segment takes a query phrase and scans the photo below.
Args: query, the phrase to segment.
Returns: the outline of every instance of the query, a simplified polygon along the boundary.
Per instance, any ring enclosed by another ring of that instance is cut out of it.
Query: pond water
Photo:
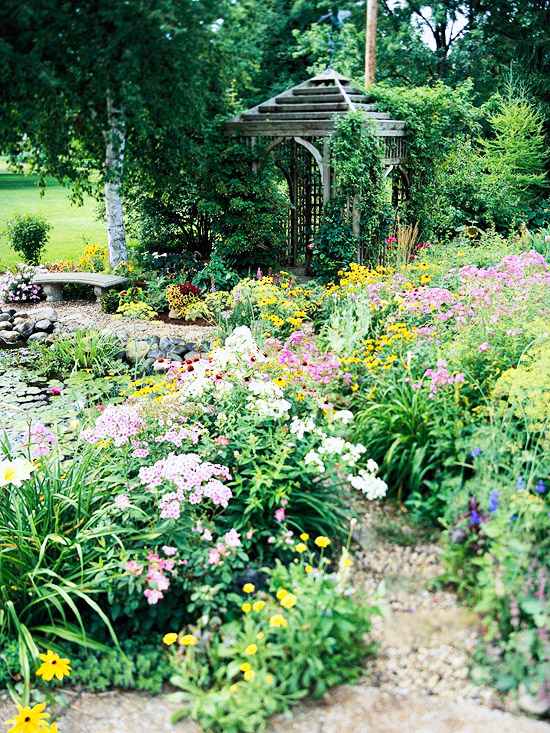
[[[65,380],[47,379],[39,375],[34,369],[27,348],[15,350],[0,350],[0,438],[5,434],[11,439],[26,432],[31,422],[39,422],[50,427],[59,434],[77,433],[81,425],[81,421],[87,408],[116,390],[116,380],[99,379],[80,371]]]

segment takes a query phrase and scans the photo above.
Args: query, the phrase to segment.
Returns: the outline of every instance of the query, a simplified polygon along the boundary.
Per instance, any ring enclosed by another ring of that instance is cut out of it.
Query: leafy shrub
[[[327,205],[324,211],[324,215],[315,240],[312,259],[312,266],[314,274],[322,281],[328,282],[335,278],[338,271],[347,267],[355,258],[357,254],[358,243],[357,238],[353,236],[350,224],[343,221],[340,207]]]
[[[543,116],[527,98],[505,98],[497,97],[496,109],[488,118],[494,136],[481,141],[487,173],[484,184],[491,192],[491,213],[495,222],[502,227],[509,228],[529,219],[530,209],[541,194],[546,182],[545,167],[546,158]]]
[[[6,302],[35,302],[41,299],[42,291],[41,286],[34,284],[33,280],[37,272],[36,268],[32,266],[24,264],[17,264],[13,272],[6,272],[0,279],[0,299]]]
[[[474,679],[484,683],[490,682],[504,692],[522,687],[533,699],[545,700],[547,682],[550,581],[547,558],[550,547],[548,531],[548,512],[550,508],[550,468],[547,438],[531,435],[509,410],[478,429],[467,443],[468,451],[462,485],[456,490],[447,510],[444,560],[446,571],[444,579],[455,584],[461,594],[484,618],[485,638],[477,653],[477,666],[473,671]],[[550,426],[546,419],[546,433]]]
[[[26,263],[32,265],[38,265],[41,259],[42,253],[48,241],[48,233],[52,227],[44,218],[31,215],[18,215],[9,220],[6,228],[8,240],[13,249],[22,256]]]
[[[120,293],[116,290],[113,287],[104,291],[101,296],[100,301],[101,310],[106,313],[111,314],[116,313],[117,310],[120,304]]]
[[[158,313],[164,313],[168,308],[168,301],[166,291],[168,285],[170,281],[166,276],[151,273],[147,278],[147,285],[142,297],[142,298],[152,309]]]
[[[121,359],[122,354],[120,341],[115,337],[96,332],[78,331],[73,334],[59,338],[49,345],[35,344],[31,346],[36,371],[45,376],[63,378],[79,370],[88,370],[97,377],[122,373],[127,368]]]
[[[285,566],[278,564],[268,574],[269,589],[256,591],[254,584],[242,586],[248,593],[235,600],[242,603],[243,616],[235,621],[224,625],[213,633],[201,629],[196,635],[180,635],[180,649],[173,657],[176,673],[170,681],[183,691],[172,695],[173,699],[184,706],[174,719],[190,715],[206,729],[226,733],[264,730],[268,716],[285,710],[307,695],[321,697],[331,686],[355,680],[361,675],[363,658],[374,649],[365,639],[377,610],[355,597],[350,582],[351,557],[344,552],[338,573],[330,574],[326,560],[308,554],[307,561],[315,564],[316,568],[312,573],[305,561]]]
[[[193,283],[198,286],[203,290],[215,288],[217,290],[229,290],[235,286],[239,280],[239,276],[237,272],[229,267],[223,260],[219,254],[214,250],[206,266],[197,273],[193,279]]]
[[[363,407],[359,399],[356,421],[357,427],[356,436],[366,447],[372,458],[380,464],[381,475],[401,500],[405,500],[417,518],[436,522],[446,506],[447,496],[441,490],[437,478],[448,460],[454,456],[454,442],[460,434],[463,427],[460,417],[461,409],[451,395],[441,396],[437,399],[432,399],[427,391],[415,389],[398,374],[392,374],[381,383],[376,392],[376,397],[371,397]]]
[[[152,320],[156,318],[158,314],[145,302],[141,301],[134,301],[129,303],[122,303],[117,310],[117,314],[125,318],[139,320]]]

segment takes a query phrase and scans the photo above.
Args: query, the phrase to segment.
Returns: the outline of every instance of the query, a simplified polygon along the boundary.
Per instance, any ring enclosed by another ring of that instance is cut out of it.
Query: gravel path
[[[199,342],[210,337],[215,328],[209,327],[166,323],[162,321],[133,320],[120,318],[113,315],[102,312],[98,303],[87,301],[64,301],[59,303],[47,304],[53,306],[58,316],[58,321],[62,326],[64,331],[73,331],[81,329],[90,329],[114,333],[124,332],[132,337],[167,336],[182,338],[190,342]],[[18,310],[23,311],[31,315],[33,310],[44,309],[44,302],[34,304],[18,305]]]
[[[429,590],[430,583],[441,571],[439,547],[433,543],[405,546],[387,541],[388,526],[407,540],[407,529],[387,505],[371,508],[354,533],[360,549],[355,553],[357,584],[367,590],[370,598],[380,593],[384,617],[375,621],[374,635],[380,645],[377,657],[367,662],[364,681],[360,684],[335,688],[321,700],[301,703],[287,714],[274,717],[267,728],[268,733],[550,733],[547,722],[538,721],[500,709],[508,705],[492,689],[476,687],[468,681],[469,658],[478,638],[478,618],[459,605],[453,593]],[[174,709],[164,697],[155,698],[137,693],[114,692],[96,695],[66,690],[70,705],[59,721],[60,733],[134,733],[139,730],[161,733],[202,733],[192,721],[183,721],[173,727],[170,717]],[[9,716],[10,708],[0,698],[0,721]]]

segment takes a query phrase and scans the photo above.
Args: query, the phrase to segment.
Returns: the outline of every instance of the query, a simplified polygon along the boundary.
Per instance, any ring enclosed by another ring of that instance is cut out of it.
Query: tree
[[[7,73],[12,72],[10,83],[2,85],[0,101],[7,112],[0,124],[0,146],[18,161],[23,153],[26,162],[42,176],[51,175],[71,184],[77,197],[84,191],[104,195],[111,266],[126,259],[123,195],[125,179],[133,167],[139,166],[141,157],[152,156],[166,131],[175,127],[183,134],[192,132],[203,112],[201,62],[207,59],[219,3],[214,0],[138,0],[130,3],[123,0],[21,0],[7,0],[0,7],[0,22],[5,32],[0,44],[0,59]]]

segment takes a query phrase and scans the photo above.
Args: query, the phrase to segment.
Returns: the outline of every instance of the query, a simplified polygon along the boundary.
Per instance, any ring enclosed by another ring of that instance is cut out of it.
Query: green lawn
[[[36,176],[16,174],[10,171],[4,160],[0,159],[0,271],[7,266],[12,265],[21,259],[9,246],[3,232],[7,220],[15,214],[37,214],[43,216],[52,226],[44,258],[45,262],[60,260],[75,260],[80,256],[86,244],[93,243],[106,244],[105,223],[97,218],[97,203],[91,198],[86,199],[83,206],[78,206],[71,203],[67,190],[53,179],[49,179],[43,197],[39,191]]]

